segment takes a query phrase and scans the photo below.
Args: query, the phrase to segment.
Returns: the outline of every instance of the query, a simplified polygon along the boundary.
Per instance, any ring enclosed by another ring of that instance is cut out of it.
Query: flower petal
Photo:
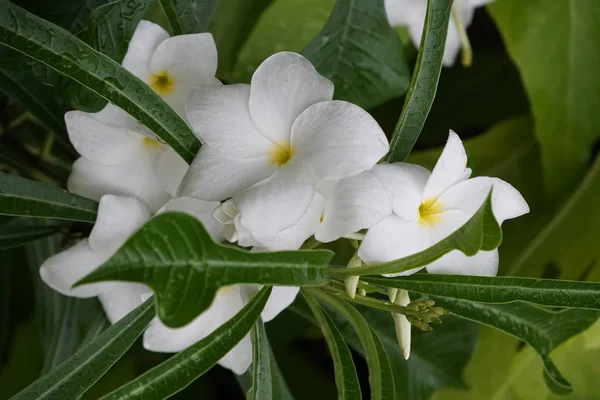
[[[299,115],[292,127],[291,142],[295,157],[303,160],[310,164],[319,179],[338,179],[353,175],[368,169],[377,163],[389,150],[389,144],[384,133],[375,120],[365,111],[356,105],[342,101],[327,101],[312,105]]]
[[[319,74],[310,62],[301,55],[290,52],[280,52],[266,59],[258,68],[252,78],[249,105],[250,113],[255,124],[262,133],[275,142],[281,145],[289,144],[291,128],[297,117],[310,106],[321,101],[332,100],[334,87],[331,81]]]
[[[367,233],[358,250],[359,257],[368,264],[373,264],[386,262],[408,256],[423,250],[434,244],[436,240],[434,233],[427,225],[422,224],[417,221],[407,221],[397,216],[392,215],[370,229]],[[413,270],[386,276],[394,276],[411,274],[422,268],[418,268]]]
[[[462,42],[455,18],[452,16],[449,24],[443,59],[444,66],[451,67],[454,63],[458,54],[462,47]],[[454,2],[453,7],[457,10],[464,28],[466,30],[471,23],[474,11],[473,7],[470,5],[469,0],[458,0]]]
[[[142,20],[139,23],[129,43],[129,47],[122,64],[124,68],[131,72],[143,81],[147,82],[151,74],[150,69],[150,59],[160,43],[169,38],[169,34],[164,29],[158,25],[148,21]]]
[[[468,179],[471,173],[471,169],[466,168],[467,162],[467,158],[465,150],[461,140],[455,132],[450,131],[449,137],[447,143],[428,180],[423,193],[423,201],[430,201],[436,199],[446,190],[457,183]]]
[[[393,164],[378,164],[371,169],[372,173],[382,184],[387,191],[389,197],[395,214],[407,220],[413,220],[419,217],[419,207],[422,201],[423,191],[430,174],[428,170],[418,165],[405,163],[397,163]]]
[[[504,220],[515,218],[525,214],[529,212],[529,206],[518,190],[508,183],[498,178],[482,177],[477,177],[459,183],[446,191],[443,195],[439,197],[438,201],[446,210],[462,210],[472,215],[481,207],[493,185],[492,200],[492,207],[494,215],[501,225]]]
[[[134,309],[143,303],[143,296],[153,293],[148,286],[141,284],[125,282],[112,282],[109,288],[101,292],[98,297],[108,318],[112,325],[125,316]]]
[[[148,350],[156,352],[176,353],[183,350],[206,337],[241,310],[245,303],[241,295],[239,286],[224,287],[219,291],[210,307],[187,325],[181,328],[170,328],[166,326],[157,318],[152,321],[144,334],[143,341],[144,347]],[[252,346],[248,334],[223,358],[218,363],[225,367],[232,370],[237,374],[241,374],[246,371],[252,360]]]
[[[113,165],[118,164],[126,160],[137,148],[142,146],[143,137],[138,135],[131,135],[128,129],[105,124],[96,118],[97,114],[86,113],[79,111],[70,111],[65,114],[65,120],[70,140],[78,153],[90,160],[107,165]]]
[[[215,241],[221,241],[224,239],[223,232],[223,225],[213,217],[213,213],[221,204],[217,201],[205,201],[187,197],[181,197],[179,198],[170,200],[159,210],[157,214],[173,211],[182,212],[189,214],[199,220],[204,226],[207,231]]]
[[[231,158],[214,149],[209,146],[205,145],[200,150],[184,177],[178,190],[179,196],[186,196],[206,200],[222,200],[237,195],[242,191],[273,175],[275,171],[275,166],[259,159],[249,159]]]
[[[313,198],[316,192],[314,175],[310,167],[301,162],[293,162],[277,168],[273,176],[246,190],[233,199],[240,212],[239,221],[254,237],[272,235],[276,234],[298,223],[313,202]]]
[[[189,167],[189,165],[184,161],[182,157],[171,148],[167,147],[160,155],[158,159],[157,170],[157,178],[161,185],[169,195],[175,197],[179,186]]]
[[[483,276],[495,276],[497,273],[499,261],[498,249],[490,251],[480,251],[473,256],[469,257],[457,250],[454,250],[427,266],[426,268],[429,273],[440,274],[453,274]]]
[[[273,319],[286,308],[293,303],[299,291],[299,287],[273,286],[272,291],[261,314],[262,321],[266,323]],[[248,298],[250,298],[256,294],[263,287],[259,285],[244,285],[244,289],[246,290]],[[261,251],[269,251],[266,249],[261,249]]]
[[[398,344],[405,360],[407,361],[410,355],[411,343],[411,331],[412,327],[405,315],[394,313],[392,314],[394,321],[395,328]],[[394,300],[394,304],[406,307],[410,302],[408,291],[400,289],[396,294]]]
[[[401,26],[406,26],[412,23],[419,22],[422,24],[425,19],[426,9],[426,3],[421,0],[385,0],[384,4],[389,23],[392,27]],[[421,38],[416,44],[417,48]]]
[[[101,265],[109,258],[108,254],[99,253],[92,250],[87,239],[83,239],[71,247],[50,257],[40,266],[40,275],[42,280],[53,289],[65,295],[84,298],[97,296],[97,294],[110,287],[111,283],[104,282],[84,285],[74,288],[71,287],[82,278],[87,275]]]
[[[222,86],[204,86],[191,92],[186,105],[187,116],[191,125],[204,144],[223,154],[233,158],[259,158],[268,163],[275,144],[261,134],[254,124],[249,114],[248,103],[250,92],[250,86],[242,84]]]
[[[106,194],[122,195],[135,197],[147,204],[150,211],[154,212],[159,208],[169,199],[169,195],[161,186],[158,181],[153,164],[148,156],[140,152],[136,152],[127,160],[119,165],[110,166],[99,164],[81,157],[73,164],[71,174],[67,183],[67,187],[71,192],[97,200]]]
[[[91,248],[95,251],[111,254],[117,251],[129,237],[139,229],[151,216],[145,205],[136,198],[112,195],[105,195],[100,200],[97,218],[89,237],[89,243]]]
[[[315,239],[324,242],[330,242],[348,234],[372,227],[392,213],[392,208],[385,188],[370,170],[351,177],[340,180],[334,183],[331,192],[328,196],[326,205],[323,214],[323,219],[315,233]]]
[[[303,216],[293,225],[288,228],[274,234],[268,235],[251,235],[239,222],[239,218],[236,219],[237,222],[236,227],[238,234],[238,243],[242,246],[259,246],[272,251],[287,250],[298,250],[308,238],[314,234],[319,224],[320,220],[325,204],[325,200],[323,196],[316,192],[311,203],[311,204]]]

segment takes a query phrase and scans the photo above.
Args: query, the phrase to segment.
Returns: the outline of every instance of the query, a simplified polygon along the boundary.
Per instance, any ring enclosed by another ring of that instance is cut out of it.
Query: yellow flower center
[[[288,144],[283,145],[277,145],[272,149],[271,154],[271,159],[272,163],[281,166],[287,164],[294,154],[294,149]]]
[[[150,78],[150,87],[156,92],[161,95],[168,95],[174,90],[176,82],[174,78],[165,70],[157,74],[153,74]]]
[[[419,208],[419,222],[425,224],[432,225],[438,222],[441,218],[439,214],[443,212],[443,206],[438,202],[434,199],[424,201]]]
[[[156,140],[146,137],[143,140],[143,146],[151,149],[155,149],[160,147],[161,146],[159,142]]]

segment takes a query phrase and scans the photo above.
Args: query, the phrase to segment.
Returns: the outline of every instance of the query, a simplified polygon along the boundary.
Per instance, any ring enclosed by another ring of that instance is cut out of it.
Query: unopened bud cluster
[[[407,320],[413,325],[424,331],[431,331],[433,328],[429,325],[430,323],[441,324],[442,322],[440,318],[441,316],[449,313],[448,311],[440,307],[432,307],[436,304],[433,300],[427,299],[418,299],[413,301],[406,306],[407,311],[412,311],[412,313],[406,315]]]

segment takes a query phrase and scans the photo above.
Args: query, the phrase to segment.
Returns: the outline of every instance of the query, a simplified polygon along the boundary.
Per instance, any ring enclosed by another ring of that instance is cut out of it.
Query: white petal
[[[461,37],[454,18],[453,15],[450,20],[443,58],[444,66],[449,67],[455,63],[456,58],[462,47]],[[473,16],[473,9],[468,0],[456,0],[453,7],[457,9],[465,31],[471,23]]]
[[[157,177],[161,185],[169,195],[175,197],[179,186],[184,176],[189,168],[189,165],[184,161],[182,157],[171,148],[167,146],[167,149],[161,153],[158,159],[157,170]]]
[[[319,223],[325,204],[325,200],[323,196],[316,192],[311,204],[303,216],[293,225],[288,228],[274,234],[268,235],[259,235],[261,234],[252,235],[241,226],[238,217],[236,226],[239,238],[237,243],[243,246],[260,246],[272,251],[281,250],[298,250],[302,245],[310,236],[314,235]]]
[[[277,168],[273,176],[254,186],[235,197],[234,201],[240,212],[239,216],[241,224],[254,236],[274,235],[296,224],[309,208],[312,203],[316,192],[314,175],[310,167],[301,162],[292,162]]]
[[[250,91],[250,85],[238,84],[225,86],[204,86],[191,92],[186,105],[187,116],[191,125],[204,144],[230,157],[257,158],[270,162],[271,152],[276,145],[261,134],[250,117],[248,106]]]
[[[426,268],[429,273],[440,274],[456,274],[465,275],[488,276],[496,276],[499,262],[498,249],[490,251],[479,251],[476,255],[469,257],[458,250],[454,250],[427,266]]]
[[[315,238],[323,243],[333,241],[345,235],[356,232],[362,229],[368,229],[393,213],[386,189],[370,170],[357,175],[337,181],[334,185],[327,199],[322,222],[316,230]]]
[[[184,212],[194,217],[200,221],[214,240],[219,242],[223,240],[223,225],[213,217],[213,213],[221,204],[217,201],[207,201],[199,200],[188,197],[180,197],[180,198],[169,200],[158,212],[158,214],[165,212],[173,211]]]
[[[273,286],[272,291],[262,312],[261,317],[263,322],[269,322],[290,305],[293,303],[299,291],[299,287]],[[244,288],[247,292],[248,299],[257,293],[263,287],[259,285],[244,285]],[[261,249],[261,251],[269,251],[266,249]]]
[[[179,328],[167,328],[157,317],[152,321],[144,334],[143,341],[144,346],[147,350],[158,352],[175,353],[183,350],[206,337],[241,310],[245,303],[241,296],[239,286],[223,288],[219,291],[210,307],[186,326]],[[218,363],[238,374],[244,373],[252,361],[252,345],[247,335]]]
[[[100,200],[97,218],[89,237],[90,247],[95,251],[111,254],[117,251],[129,237],[139,229],[151,216],[146,206],[136,198],[111,195],[105,195]]]
[[[154,212],[159,208],[169,199],[169,195],[160,185],[156,176],[155,169],[150,157],[141,152],[135,152],[131,158],[120,164],[112,166],[108,166],[93,162],[82,157],[73,164],[71,174],[67,183],[67,187],[71,192],[97,200],[106,194],[112,194],[136,197],[147,205],[150,211]]]
[[[419,22],[423,24],[425,18],[426,8],[426,2],[419,0],[385,0],[384,3],[388,19],[391,26],[405,26],[411,23]]]
[[[368,264],[372,264],[381,263],[405,257],[426,249],[435,243],[436,239],[433,231],[426,225],[422,224],[417,221],[407,221],[397,216],[392,215],[379,223],[368,231],[358,250],[359,257]],[[412,274],[421,268],[416,269],[396,274],[390,274],[387,276],[394,276]]]
[[[410,355],[411,343],[411,324],[403,314],[392,313],[393,316],[398,343],[402,354],[405,360],[408,360]],[[410,299],[407,290],[399,290],[396,295],[394,300],[394,304],[406,307],[410,303]]]
[[[437,198],[446,190],[457,183],[468,179],[471,173],[471,169],[467,168],[467,156],[462,142],[456,133],[450,131],[449,137],[447,143],[428,180],[423,193],[423,201],[429,201]]]
[[[299,115],[292,127],[292,134],[291,141],[295,156],[309,163],[320,179],[338,179],[356,174],[368,169],[377,163],[389,150],[389,144],[384,133],[375,120],[368,113],[357,106],[347,102],[339,101],[327,101],[312,105]]]
[[[142,20],[138,25],[129,44],[128,50],[125,56],[122,64],[124,68],[131,72],[139,78],[146,82],[151,74],[149,67],[151,57],[161,42],[169,37],[168,33],[158,25],[148,21]]]
[[[143,136],[136,137],[130,134],[128,129],[108,125],[96,119],[94,114],[86,113],[79,111],[70,111],[65,114],[65,120],[70,140],[73,145],[79,154],[93,161],[108,165],[113,165],[121,163],[129,157],[137,148],[142,146]]]
[[[436,242],[445,238],[456,231],[466,223],[472,215],[469,213],[462,210],[450,209],[452,210],[446,210],[433,216],[429,216],[426,220],[421,219],[419,223],[429,225],[429,226],[435,234]]]
[[[109,254],[94,252],[91,248],[87,239],[84,239],[68,249],[54,255],[47,259],[40,267],[40,275],[43,281],[53,289],[65,295],[84,298],[97,296],[99,292],[109,287],[111,283],[95,283],[72,288],[74,284],[97,268],[109,258]]]
[[[484,6],[490,3],[495,0],[468,0],[470,4],[471,7],[476,8]]]
[[[508,183],[498,178],[482,177],[477,177],[459,183],[446,191],[437,201],[446,209],[453,210],[462,210],[472,215],[480,208],[493,185],[492,202],[492,207],[494,215],[500,224],[505,220],[515,218],[525,214],[529,212],[529,207],[524,199],[518,190]]]
[[[424,187],[430,175],[428,170],[418,165],[403,163],[397,163],[393,164],[378,164],[371,169],[372,174],[377,177],[387,191],[389,197],[395,214],[407,220],[413,220],[419,217],[419,206],[421,205]]]
[[[112,282],[110,287],[103,291],[98,296],[107,317],[112,325],[143,303],[143,298],[152,293],[151,289],[145,285],[135,283],[123,282]]]
[[[249,107],[251,116],[259,130],[265,135],[277,143],[282,144],[289,142],[290,138],[291,127],[298,116],[311,105],[322,101],[331,100],[333,96],[334,86],[328,79],[320,75],[309,61],[299,54],[288,52],[282,52],[271,56],[260,65],[252,77]]]
[[[180,196],[187,196],[205,200],[222,200],[236,195],[259,182],[272,176],[275,171],[275,166],[262,160],[233,158],[226,156],[209,146],[205,145],[200,150],[184,177],[178,191]]]

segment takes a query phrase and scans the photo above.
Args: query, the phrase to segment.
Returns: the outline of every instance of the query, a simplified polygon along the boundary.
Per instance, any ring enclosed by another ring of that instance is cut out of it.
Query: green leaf
[[[346,344],[342,335],[331,318],[315,299],[308,292],[303,291],[304,298],[312,311],[321,328],[323,335],[327,342],[334,365],[336,386],[338,390],[338,399],[342,400],[353,399],[362,399],[360,386],[351,353]]]
[[[354,329],[362,345],[369,370],[369,381],[371,392],[371,399],[376,400],[384,399],[389,400],[396,399],[395,384],[390,361],[380,340],[372,328],[355,308],[343,300],[337,297],[317,289],[307,290],[310,294],[315,296],[326,302],[342,314],[347,319]]]
[[[147,398],[165,399],[182,390],[207,371],[232,349],[251,329],[260,316],[271,292],[271,287],[265,287],[249,301],[247,305],[232,318],[205,338],[181,352],[122,387],[102,398],[106,400],[121,400]]]
[[[533,347],[541,356],[545,366],[545,376],[550,388],[554,391],[561,394],[569,393],[572,389],[570,384],[560,373],[549,357],[552,350],[562,342],[586,329],[596,321],[600,315],[597,311],[576,309],[553,312],[537,306],[521,302],[497,305],[485,304],[470,301],[434,296],[429,296],[436,304],[450,311],[457,316],[477,322],[500,330],[524,341]]]
[[[238,57],[238,53],[248,38],[255,24],[265,10],[274,0],[219,0],[215,15],[210,26],[210,31],[214,37],[218,51],[218,77],[226,81],[231,81],[233,69]]]
[[[565,308],[579,308],[595,310],[600,310],[600,283],[593,282],[568,281],[549,279],[540,279],[513,277],[488,277],[453,275],[427,274],[415,274],[409,276],[392,278],[380,277],[363,277],[367,282],[386,287],[393,287],[424,294],[441,296],[487,303],[508,303],[516,301],[524,301],[545,306]]]
[[[158,315],[167,326],[174,327],[184,326],[209,307],[219,287],[240,283],[292,286],[313,286],[325,284],[328,278],[327,266],[334,253],[325,250],[313,251],[287,251],[264,253],[252,253],[236,247],[215,243],[199,221],[190,215],[179,213],[164,213],[155,217],[130,238],[107,262],[76,284],[118,280],[143,283],[151,287],[157,295]]]
[[[19,247],[31,242],[52,234],[56,233],[58,226],[24,226],[12,224],[0,225],[0,251],[16,247]]]
[[[386,159],[390,163],[405,161],[417,140],[421,132],[433,103],[442,66],[445,43],[452,8],[453,0],[428,0],[427,11],[420,47],[415,68],[402,112],[394,130],[390,144],[390,150]]]
[[[98,203],[93,200],[73,194],[61,189],[38,182],[32,181],[13,175],[0,173],[0,215],[6,215],[61,219],[94,223],[96,218]]]
[[[0,42],[23,53],[69,77],[126,111],[156,134],[168,144],[189,163],[194,157],[200,147],[200,143],[189,127],[174,110],[147,85],[108,57],[96,51],[63,29],[31,14],[5,0],[0,0]]]
[[[16,0],[13,3],[40,17],[60,26],[69,31],[75,33],[80,31],[86,26],[90,13],[95,9],[109,2],[111,0],[63,0],[56,2],[49,2],[41,0]]]
[[[116,61],[121,62],[126,54],[130,40],[138,24],[142,18],[150,8],[152,0],[117,0],[97,8],[90,15],[90,22],[82,33],[78,36],[92,47]]]
[[[24,76],[22,73],[9,71],[0,69],[0,90],[5,94],[22,105],[38,119],[47,128],[54,132],[60,143],[76,155],[72,146],[69,141],[64,120],[64,111],[48,88]]]
[[[271,399],[276,400],[293,399],[273,356],[262,321],[259,319],[254,326],[251,333],[253,345],[252,381],[250,389],[247,395],[247,399],[252,400],[267,400]]]
[[[600,37],[600,8],[597,0],[561,0],[557,1],[533,0],[525,2],[518,0],[503,0],[489,5],[488,9],[500,30],[509,53],[520,71],[530,100],[535,122],[535,133],[542,147],[546,182],[553,193],[560,195],[575,184],[590,158],[593,145],[600,136],[600,115],[597,111],[600,107],[600,76],[597,72],[600,68],[600,48],[595,40],[587,39]],[[533,17],[537,23],[531,23]]]
[[[178,35],[207,32],[209,24],[215,12],[218,0],[158,0],[166,15],[172,30],[173,35]]]
[[[441,241],[422,251],[406,257],[385,263],[353,268],[330,268],[330,274],[340,276],[354,276],[396,273],[406,271],[429,264],[451,251],[457,249],[469,256],[475,255],[480,250],[492,250],[498,247],[502,240],[502,231],[492,212],[491,197],[492,189],[485,201],[476,213],[461,227]]]
[[[335,84],[335,98],[350,101],[364,108],[372,108],[390,99],[402,96],[408,88],[410,74],[404,58],[403,46],[398,35],[388,22],[383,0],[338,0],[326,25],[304,50],[303,54],[311,61],[319,72],[330,79]]]
[[[74,399],[79,397],[107,372],[112,365],[121,358],[148,325],[154,315],[153,298],[141,305],[86,345],[68,360],[32,384],[15,396],[12,400],[67,399]]]

